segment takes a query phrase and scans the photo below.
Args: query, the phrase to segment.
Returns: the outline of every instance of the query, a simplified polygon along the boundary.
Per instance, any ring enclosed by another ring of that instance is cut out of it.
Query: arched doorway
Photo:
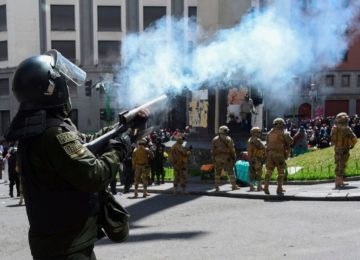
[[[304,103],[300,105],[298,109],[299,120],[311,119],[311,104],[307,103]]]

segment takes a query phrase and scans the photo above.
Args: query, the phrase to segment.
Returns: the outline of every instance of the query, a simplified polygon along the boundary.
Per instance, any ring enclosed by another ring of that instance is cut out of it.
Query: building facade
[[[95,131],[106,123],[102,118],[108,98],[112,109],[120,111],[119,102],[111,99],[104,88],[95,88],[105,80],[113,78],[113,66],[118,63],[121,56],[121,41],[128,33],[140,33],[162,16],[194,17],[199,25],[210,35],[223,28],[230,28],[239,23],[243,15],[254,9],[264,8],[272,0],[67,0],[0,0],[0,137],[3,135],[17,111],[18,105],[11,91],[12,77],[17,65],[27,57],[43,53],[52,48],[58,49],[61,53],[87,72],[88,80],[83,88],[70,88],[73,106],[72,118],[81,131]],[[193,93],[185,92],[178,96],[168,114],[166,127],[183,129],[186,125],[193,124],[193,131],[201,136],[210,136],[217,132],[218,127],[229,122],[229,110],[236,108],[237,104],[229,103],[230,91],[226,89],[234,87],[240,91],[238,95],[243,95],[241,91],[248,91],[258,103],[257,125],[267,127],[272,118],[278,116],[311,117],[318,114],[322,111],[323,115],[333,115],[341,111],[360,114],[360,98],[358,94],[360,89],[360,42],[355,42],[349,50],[342,64],[332,71],[299,79],[295,83],[302,99],[294,99],[293,107],[284,109],[283,114],[271,114],[271,107],[266,107],[266,98],[262,106],[256,87],[248,85],[244,79],[235,75],[232,86],[219,86],[219,88],[207,88],[206,84],[199,92]],[[201,115],[192,115],[190,110],[199,109]],[[305,6],[311,0],[303,0]],[[206,107],[205,113],[202,108]]]
[[[179,17],[196,14],[197,0],[43,0],[0,0],[0,137],[3,136],[18,108],[18,104],[11,91],[12,78],[18,64],[28,57],[41,54],[52,48],[59,50],[63,55],[87,72],[87,78],[86,87],[70,89],[73,107],[72,118],[81,131],[95,131],[106,123],[101,116],[105,109],[107,94],[102,88],[95,88],[102,81],[113,78],[113,65],[119,62],[122,38],[129,33],[141,32],[158,19],[166,15]],[[119,102],[110,98],[110,106],[116,110],[121,108],[117,107]],[[177,114],[174,110],[172,114]]]

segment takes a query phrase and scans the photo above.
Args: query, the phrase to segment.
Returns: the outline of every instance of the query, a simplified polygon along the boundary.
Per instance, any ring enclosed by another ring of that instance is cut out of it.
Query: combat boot
[[[251,192],[256,190],[255,189],[253,183],[250,183],[249,188],[250,193]]]
[[[257,191],[262,191],[263,189],[261,184],[260,181],[257,187]]]
[[[269,188],[270,177],[269,176],[265,176],[265,181],[263,190],[265,194],[270,195]]]
[[[235,184],[232,185],[232,190],[234,191],[235,190],[239,190],[240,188]]]
[[[347,185],[348,185],[348,183],[344,183],[343,178],[341,177],[336,177],[335,182],[335,188],[340,189]]]
[[[287,191],[283,189],[281,185],[278,185],[277,192],[276,190],[278,196],[279,195],[285,195],[283,194]]]
[[[138,186],[136,183],[134,191],[134,197],[137,198],[138,196]]]
[[[283,185],[284,175],[278,175],[278,179],[277,180],[278,184],[277,187],[277,191],[276,191],[278,195],[283,195],[285,194],[283,193],[287,191],[282,188]]]
[[[147,191],[147,187],[144,187],[143,190],[143,196],[144,198],[148,196],[150,196],[150,195]]]

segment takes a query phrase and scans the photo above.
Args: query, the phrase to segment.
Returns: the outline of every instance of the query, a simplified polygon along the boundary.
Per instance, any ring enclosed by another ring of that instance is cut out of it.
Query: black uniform
[[[36,126],[26,126],[18,125],[18,121],[27,121],[18,117],[13,121],[12,129],[20,129],[10,136],[19,140],[18,152],[28,217],[30,225],[29,240],[31,251],[34,258],[49,257],[65,257],[78,252],[85,251],[91,252],[95,242],[101,234],[97,225],[99,205],[97,192],[107,187],[113,175],[118,171],[120,158],[117,152],[113,150],[103,154],[100,158],[96,158],[83,144],[86,140],[90,140],[91,136],[86,136],[79,133],[69,119],[58,117],[53,117],[48,115],[45,120],[46,124],[43,128],[43,132],[35,133],[31,137],[23,138],[20,133]],[[95,135],[95,137],[104,133],[109,129],[105,129]]]
[[[16,148],[12,147],[9,152],[10,155],[8,159],[7,158],[8,165],[9,183],[10,181],[9,188],[9,193],[10,197],[13,197],[14,196],[13,191],[14,185],[16,186],[17,196],[18,198],[20,195],[20,182],[19,175],[16,171],[16,163],[17,153]]]
[[[165,159],[164,155],[165,147],[161,142],[159,139],[156,143],[154,151],[154,157],[152,160],[152,166],[151,170],[152,176],[152,182],[154,182],[156,176],[156,184],[160,184],[160,179],[162,184],[163,182],[164,184],[164,174],[165,176],[164,167],[164,163]]]

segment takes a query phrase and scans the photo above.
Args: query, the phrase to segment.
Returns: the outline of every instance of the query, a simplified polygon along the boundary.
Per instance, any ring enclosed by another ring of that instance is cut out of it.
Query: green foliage
[[[171,167],[164,167],[165,172],[165,176],[164,179],[168,181],[173,181],[174,177],[174,175],[173,168]]]

